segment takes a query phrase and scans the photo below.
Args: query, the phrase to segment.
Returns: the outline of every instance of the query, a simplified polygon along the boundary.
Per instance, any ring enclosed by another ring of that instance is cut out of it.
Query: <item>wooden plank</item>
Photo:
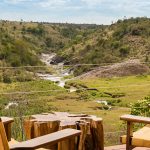
[[[88,117],[88,115],[86,114],[69,114],[68,117]]]
[[[63,130],[53,133],[43,136],[33,139],[23,142],[20,143],[12,146],[10,148],[11,150],[15,150],[20,149],[18,150],[33,149],[43,147],[49,145],[53,145],[59,142],[67,139],[72,138],[76,136],[79,136],[81,133],[81,131],[72,129],[66,129],[64,130]]]
[[[117,145],[113,146],[109,146],[104,148],[104,150],[126,150],[126,145]],[[133,150],[150,150],[150,148],[140,147],[136,147],[138,148],[134,148]]]
[[[0,150],[9,150],[9,147],[7,137],[5,132],[4,123],[3,125],[2,120],[0,117]]]
[[[145,117],[130,115],[124,115],[120,117],[120,119],[125,121],[132,122],[141,123],[150,124],[150,117]]]
[[[4,125],[10,123],[14,122],[14,119],[13,118],[5,117],[1,117],[2,121]]]

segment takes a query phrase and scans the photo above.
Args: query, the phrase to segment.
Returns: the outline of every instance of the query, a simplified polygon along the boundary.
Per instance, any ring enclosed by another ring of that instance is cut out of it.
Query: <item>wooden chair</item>
[[[129,115],[124,115],[120,117],[120,119],[126,121],[127,123],[127,135],[121,137],[121,142],[124,144],[126,144],[126,150],[131,150],[136,147],[147,147],[147,148],[147,150],[149,150],[148,148],[150,148],[150,118],[148,117],[144,117]],[[139,130],[135,132],[133,132],[133,123],[141,123],[148,124]]]
[[[12,144],[8,145],[10,144],[8,143],[5,131],[4,126],[0,117],[0,150],[27,150],[25,149],[30,150],[32,150],[44,147],[48,145],[49,146],[53,145],[61,141],[63,141],[69,139],[75,138],[75,137],[80,135],[81,133],[81,131],[73,129],[67,129],[63,130],[53,133],[30,140],[22,142],[16,144]]]

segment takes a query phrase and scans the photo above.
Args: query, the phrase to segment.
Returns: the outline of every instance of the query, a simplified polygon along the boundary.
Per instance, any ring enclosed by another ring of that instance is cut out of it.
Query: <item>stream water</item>
[[[42,62],[44,62],[47,66],[51,66],[51,67],[55,68],[56,73],[54,74],[43,74],[39,73],[37,74],[41,79],[53,81],[54,82],[59,86],[63,88],[64,88],[66,81],[68,81],[68,79],[63,79],[66,77],[72,74],[69,69],[64,69],[63,64],[64,63],[60,63],[56,65],[54,65],[50,64],[52,60],[56,55],[55,53],[49,54],[44,54],[44,52],[41,56],[41,58],[40,58]],[[70,92],[75,92],[77,89],[75,87],[71,87],[70,90]]]

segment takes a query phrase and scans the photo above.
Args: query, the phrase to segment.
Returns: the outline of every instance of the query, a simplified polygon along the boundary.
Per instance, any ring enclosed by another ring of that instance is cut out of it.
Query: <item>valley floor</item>
[[[130,109],[130,103],[133,103],[145,97],[150,95],[150,76],[136,76],[132,77],[128,77],[107,79],[103,79],[79,80],[70,81],[67,85],[74,85],[80,88],[75,92],[71,93],[67,91],[63,88],[59,87],[52,82],[43,80],[38,80],[26,82],[15,82],[8,84],[0,83],[1,88],[0,91],[0,107],[1,111],[0,115],[5,116],[14,116],[12,117],[28,116],[32,114],[54,111],[62,111],[74,113],[84,113],[98,116],[103,118],[104,123],[105,137],[105,145],[115,145],[119,144],[119,136],[125,134],[125,124],[119,119],[121,115],[126,114],[130,114],[131,110]],[[105,109],[105,105],[97,103],[97,100],[106,100],[111,107],[111,109],[107,111],[107,106]],[[10,102],[14,102],[18,103],[18,106],[12,106],[8,109],[6,109],[6,105]],[[96,88],[96,90],[86,90],[80,89],[81,85],[83,88],[83,85],[89,88]],[[21,93],[24,91],[26,93]],[[12,134],[15,136],[17,134]]]

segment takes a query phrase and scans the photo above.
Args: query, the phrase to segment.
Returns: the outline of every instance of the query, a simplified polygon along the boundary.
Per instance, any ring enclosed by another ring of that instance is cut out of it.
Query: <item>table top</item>
[[[70,114],[66,112],[54,112],[52,113],[46,113],[34,115],[31,116],[33,120],[34,119],[36,121],[43,122],[47,122],[56,121],[60,122],[60,126],[71,125],[75,124],[76,122],[83,121],[85,118],[85,120],[88,119],[93,119],[102,121],[102,119],[100,118],[95,117],[97,116],[93,116],[85,114]]]
[[[5,117],[1,117],[3,123],[6,124],[14,122],[14,119],[13,118]]]

